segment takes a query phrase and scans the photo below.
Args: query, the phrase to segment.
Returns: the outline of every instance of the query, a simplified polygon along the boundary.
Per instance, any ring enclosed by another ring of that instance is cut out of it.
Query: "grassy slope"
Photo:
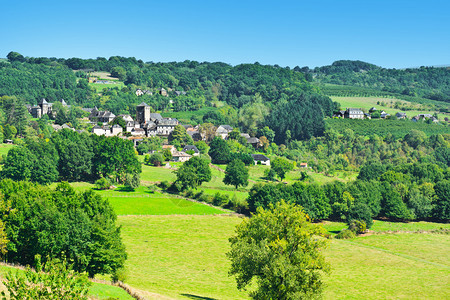
[[[96,190],[97,193],[109,200],[117,215],[173,215],[177,214],[188,215],[200,215],[223,214],[228,212],[210,206],[189,201],[157,192],[150,191],[146,186],[141,186],[134,191],[125,191],[120,187],[116,189],[102,191]],[[78,191],[94,188],[94,185],[82,182],[75,182],[70,184]],[[51,187],[55,187],[57,185],[52,183]]]
[[[386,103],[390,106],[392,101],[392,106],[397,102],[405,103],[409,105],[416,105],[418,104],[402,100],[385,98],[377,97],[343,97],[331,96],[330,98],[335,101],[341,104],[341,109],[350,108],[361,108],[367,111],[372,107],[376,107],[380,111],[384,110],[392,116],[401,111],[400,109],[391,108],[386,106],[377,105],[377,101],[382,101]],[[417,115],[421,113],[433,114],[433,112],[426,111],[422,110],[413,110],[405,112],[409,118]],[[438,112],[438,119],[443,120],[447,115]]]
[[[129,255],[127,263],[129,284],[138,288],[162,294],[179,299],[186,299],[186,295],[194,295],[198,297],[210,297],[214,299],[247,299],[246,294],[236,290],[234,279],[227,277],[229,263],[224,255],[228,248],[227,238],[233,234],[234,226],[242,220],[236,217],[190,216],[121,216],[118,221],[122,226],[122,233]],[[432,298],[443,299],[450,297],[450,292],[447,288],[450,276],[450,264],[449,260],[450,236],[434,234],[397,234],[393,235],[375,235],[348,240],[332,240],[325,253],[333,272],[324,278],[326,283],[325,299],[343,298],[360,299]],[[442,224],[420,222],[405,224],[403,229],[439,228]],[[378,221],[379,230],[395,226],[391,223]],[[328,228],[342,228],[342,224],[327,223]]]
[[[233,279],[227,276],[229,264],[225,256],[228,246],[227,238],[232,235],[234,228],[241,220],[236,217],[202,216],[148,216],[144,217],[128,216],[120,216],[119,223],[122,227],[122,235],[129,257],[126,263],[128,271],[128,283],[133,286],[142,289],[176,298],[185,298],[183,294],[201,297],[210,297],[220,299],[233,299],[244,298],[245,294],[237,290]]]

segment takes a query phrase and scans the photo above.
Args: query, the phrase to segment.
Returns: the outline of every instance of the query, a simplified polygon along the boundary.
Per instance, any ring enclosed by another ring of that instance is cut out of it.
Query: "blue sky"
[[[250,1],[213,1],[155,1],[119,0],[65,1],[18,1],[4,1],[0,7],[0,57],[5,57],[11,51],[17,51],[25,56],[38,57],[74,57],[89,58],[119,56],[132,56],[142,60],[159,62],[192,60],[203,61],[220,61],[232,64],[259,62],[263,64],[277,64],[281,66],[307,66],[311,67],[327,65],[338,59],[362,60],[389,68],[450,64],[450,1],[381,0],[349,1],[344,0]]]

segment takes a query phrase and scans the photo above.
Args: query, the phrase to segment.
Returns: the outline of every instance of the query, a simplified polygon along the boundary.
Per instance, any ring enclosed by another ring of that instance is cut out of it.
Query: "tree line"
[[[258,207],[268,208],[270,204],[274,204],[282,199],[288,202],[297,204],[303,207],[308,215],[315,220],[329,219],[346,221],[359,220],[364,221],[369,229],[372,224],[372,218],[385,218],[396,221],[415,220],[425,220],[446,221],[450,220],[450,175],[449,168],[443,169],[433,163],[413,163],[396,166],[386,166],[377,162],[369,162],[363,166],[357,180],[346,184],[338,181],[321,185],[304,182],[297,182],[291,185],[281,184],[256,184],[249,190],[248,204],[251,212],[256,211]]]
[[[46,184],[62,180],[71,181],[92,181],[102,177],[110,177],[116,182],[124,182],[128,174],[137,175],[141,172],[141,165],[137,158],[132,141],[127,140],[116,137],[107,138],[103,136],[89,135],[85,133],[78,133],[68,129],[64,129],[52,134],[51,138],[45,139],[36,137],[26,139],[24,145],[10,149],[4,160],[4,165],[0,174],[2,178],[9,178],[15,180],[28,180],[42,184]]]
[[[120,235],[120,227],[116,226],[116,215],[109,203],[91,190],[78,193],[66,182],[60,183],[53,189],[26,181],[14,181],[10,179],[4,179],[0,181],[1,203],[1,220],[4,225],[3,231],[6,235],[6,239],[1,240],[6,244],[7,254],[3,257],[9,262],[24,265],[36,266],[36,257],[42,257],[43,263],[54,258],[65,260],[72,265],[73,269],[78,272],[86,272],[91,278],[96,274],[115,274],[122,268],[127,257]]]

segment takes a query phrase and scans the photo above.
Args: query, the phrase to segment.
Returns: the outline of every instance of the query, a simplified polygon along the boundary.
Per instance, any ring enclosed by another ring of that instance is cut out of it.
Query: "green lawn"
[[[234,279],[227,276],[229,263],[225,256],[229,246],[227,240],[234,232],[234,227],[242,220],[237,217],[203,216],[119,216],[119,222],[122,226],[122,234],[129,256],[126,265],[128,272],[128,283],[137,288],[179,299],[247,299],[246,294],[237,290]],[[331,274],[325,277],[326,287],[324,295],[326,299],[425,299],[448,299],[450,295],[448,287],[450,276],[450,236],[439,234],[407,234],[403,233],[359,237],[352,240],[331,240],[325,254],[332,270]],[[408,228],[439,228],[443,224],[424,223],[410,223]],[[338,230],[344,223],[329,223],[324,227]]]
[[[99,83],[88,83],[89,86],[93,87],[96,91],[98,93],[102,92],[106,87],[107,89],[114,88],[118,88],[120,89],[124,87],[125,86],[123,82],[122,82],[116,81],[118,82],[105,84]]]
[[[347,108],[360,108],[364,109],[368,112],[369,109],[373,107],[377,108],[380,111],[384,110],[392,116],[401,111],[401,109],[390,108],[392,101],[392,108],[396,102],[404,103],[408,105],[412,105],[419,108],[416,110],[405,111],[408,117],[410,118],[419,114],[424,113],[433,114],[434,112],[423,110],[420,109],[421,105],[416,103],[410,102],[403,100],[386,98],[376,97],[343,97],[331,96],[330,98],[335,101],[341,104],[341,108],[344,110]],[[443,120],[447,115],[438,112],[438,119]],[[388,106],[382,106],[377,104],[377,101],[384,102],[388,104]]]
[[[172,169],[167,168],[163,167],[158,167],[148,166],[143,164],[142,166],[141,181],[146,182],[159,182],[164,181],[173,182],[176,178],[176,174],[174,174]]]

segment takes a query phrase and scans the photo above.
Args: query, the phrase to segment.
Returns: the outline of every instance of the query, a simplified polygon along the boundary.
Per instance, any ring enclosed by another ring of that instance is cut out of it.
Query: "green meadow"
[[[128,272],[128,283],[137,288],[179,299],[248,299],[246,293],[237,290],[234,279],[227,276],[229,263],[225,256],[229,246],[227,239],[234,233],[234,227],[243,219],[227,216],[119,216],[119,223],[122,227],[122,234],[129,256],[126,265]],[[325,299],[396,299],[400,298],[413,299],[448,299],[450,292],[447,287],[450,279],[450,236],[442,234],[403,233],[401,234],[384,234],[358,237],[352,240],[341,240],[331,239],[328,247],[324,252],[332,270],[330,274],[325,276],[326,289],[324,295]],[[439,229],[441,224],[409,223],[408,229],[420,228]],[[391,228],[395,223],[378,221],[380,228]],[[342,223],[334,224],[328,221],[327,228],[342,229]]]
[[[367,111],[367,113],[370,108],[374,107],[381,111],[383,110],[393,116],[398,112],[400,112],[403,110],[394,108],[396,102],[418,108],[413,110],[404,111],[409,118],[413,117],[419,114],[434,114],[434,111],[431,112],[426,110],[421,109],[423,105],[407,101],[392,98],[372,97],[344,97],[330,96],[331,99],[341,104],[341,109],[345,110],[347,108],[359,108],[363,109]],[[438,119],[443,120],[447,115],[438,113]],[[382,106],[377,104],[378,101],[386,103],[386,106]]]
[[[143,166],[142,185],[134,191],[128,191],[121,186],[115,189],[96,192],[108,199],[118,215],[118,222],[128,255],[126,263],[126,283],[135,288],[148,293],[150,299],[248,299],[247,292],[237,290],[234,278],[228,276],[229,262],[225,254],[229,248],[228,238],[233,235],[235,226],[241,222],[242,218],[218,208],[180,198],[162,192],[153,184],[165,180],[172,182],[176,177],[171,168]],[[375,220],[369,234],[349,240],[330,239],[329,246],[323,250],[332,272],[324,276],[325,287],[324,299],[450,299],[450,235],[431,232],[450,229],[450,224],[422,222],[398,223]],[[240,199],[246,199],[250,187],[257,182],[266,182],[264,175],[265,166],[251,166],[249,187],[237,189],[223,184],[224,173],[212,168],[213,179],[196,190],[212,195],[218,192]],[[117,295],[109,286],[95,285],[91,289],[91,294],[101,299],[109,297],[127,300],[128,295]],[[344,222],[326,222],[320,224],[333,235],[347,226]],[[317,183],[322,184],[337,178],[309,172]],[[78,191],[95,188],[92,183],[70,183]],[[285,181],[292,183],[299,179],[299,169],[289,173]],[[341,180],[352,180],[354,174],[337,174]],[[226,166],[217,166],[223,170]]]

